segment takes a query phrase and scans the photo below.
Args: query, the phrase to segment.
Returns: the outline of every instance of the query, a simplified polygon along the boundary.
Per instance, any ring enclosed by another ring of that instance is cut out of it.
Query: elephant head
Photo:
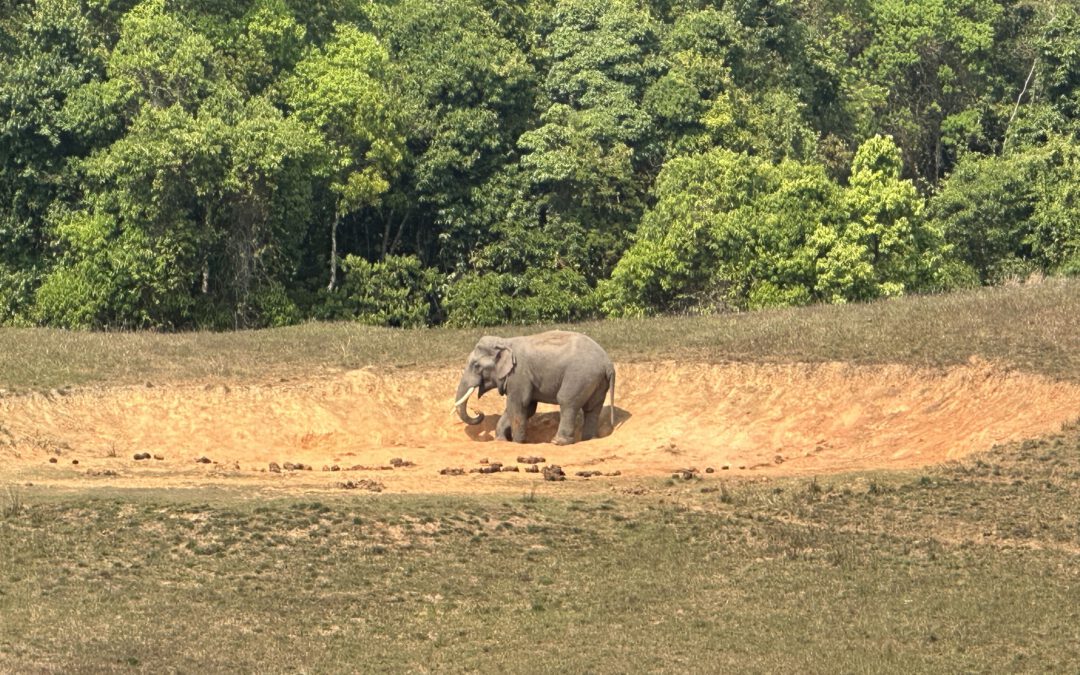
[[[485,414],[480,413],[475,417],[470,417],[466,409],[466,403],[474,390],[478,391],[478,398],[487,391],[497,388],[500,394],[505,394],[506,380],[513,371],[517,363],[509,340],[497,337],[485,336],[479,341],[470,355],[458,385],[455,403],[456,410],[461,420],[468,424],[473,425],[481,423]]]

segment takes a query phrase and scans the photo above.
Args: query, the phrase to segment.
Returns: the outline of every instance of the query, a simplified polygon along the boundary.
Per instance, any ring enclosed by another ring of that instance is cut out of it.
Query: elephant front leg
[[[526,426],[527,420],[535,410],[535,403],[530,406],[524,406],[508,403],[507,407],[496,428],[496,439],[504,439],[519,443],[524,443],[526,436]]]
[[[495,436],[496,440],[510,440],[511,436],[511,415],[508,408],[499,419],[495,429]]]

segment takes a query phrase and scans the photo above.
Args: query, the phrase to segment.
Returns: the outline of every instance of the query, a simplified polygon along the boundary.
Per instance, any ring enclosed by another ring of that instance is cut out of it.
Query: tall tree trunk
[[[330,275],[330,280],[328,286],[328,291],[334,291],[336,286],[337,250],[337,232],[340,219],[339,213],[335,210],[334,220],[332,224],[331,233]]]
[[[388,251],[390,255],[395,254],[400,242],[404,228],[408,219],[408,211],[405,212],[398,226],[396,234],[393,241],[390,246]]]

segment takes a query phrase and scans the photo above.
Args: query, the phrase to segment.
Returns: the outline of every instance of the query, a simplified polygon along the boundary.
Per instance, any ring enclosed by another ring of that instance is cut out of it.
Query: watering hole
[[[839,364],[709,364],[678,362],[617,363],[616,427],[612,433],[606,406],[599,439],[567,446],[551,445],[558,423],[557,407],[542,404],[530,422],[526,445],[493,440],[493,430],[505,401],[493,391],[468,406],[488,416],[476,428],[464,425],[451,410],[460,370],[408,371],[357,370],[307,381],[235,385],[132,386],[0,397],[0,473],[47,482],[75,483],[103,473],[121,484],[186,484],[228,479],[259,481],[300,479],[266,471],[270,463],[298,463],[314,467],[303,481],[329,480],[322,467],[377,471],[388,489],[409,492],[466,491],[537,478],[523,474],[497,477],[439,475],[440,468],[477,466],[481,459],[513,464],[519,455],[536,455],[570,470],[588,468],[630,476],[662,475],[686,467],[736,474],[788,475],[874,468],[904,468],[941,463],[1006,442],[1052,433],[1080,414],[1080,387],[976,362],[946,369]],[[407,468],[383,471],[392,457],[408,461]],[[136,463],[132,455],[144,452],[165,458]]]

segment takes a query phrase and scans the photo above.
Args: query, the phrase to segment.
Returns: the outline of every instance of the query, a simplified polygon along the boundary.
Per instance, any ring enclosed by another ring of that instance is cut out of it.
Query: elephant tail
[[[610,411],[610,420],[613,431],[615,427],[615,372],[613,364],[609,363],[607,367],[607,377],[609,381]]]

